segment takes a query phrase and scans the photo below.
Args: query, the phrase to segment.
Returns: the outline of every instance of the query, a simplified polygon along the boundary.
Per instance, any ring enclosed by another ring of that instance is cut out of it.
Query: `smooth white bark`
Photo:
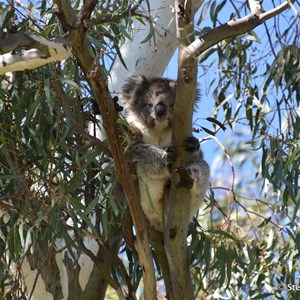
[[[261,0],[248,0],[249,5],[251,12],[251,13],[255,14],[256,13],[262,12],[262,7],[261,5],[263,1]]]
[[[69,58],[71,53],[68,47],[64,43],[60,42],[56,42],[50,41],[41,36],[36,35],[32,35],[31,38],[39,43],[44,45],[48,47],[49,55],[48,57],[45,57],[45,53],[38,49],[34,49],[15,51],[1,55],[0,56],[0,75],[9,72],[19,71],[38,68],[40,66],[50,63],[54,61],[61,61]]]
[[[150,1],[151,9],[151,17],[154,21],[153,25],[155,29],[155,43],[152,37],[148,42],[141,44],[141,43],[147,36],[150,30],[149,26],[145,27],[142,23],[135,21],[132,31],[131,40],[127,39],[121,49],[122,57],[126,64],[127,70],[124,66],[119,58],[117,57],[113,65],[110,73],[111,77],[111,81],[109,83],[109,90],[114,94],[118,95],[121,87],[129,74],[136,73],[144,74],[148,76],[162,76],[176,48],[175,18],[174,15],[174,0],[165,0],[159,1],[155,1]]]

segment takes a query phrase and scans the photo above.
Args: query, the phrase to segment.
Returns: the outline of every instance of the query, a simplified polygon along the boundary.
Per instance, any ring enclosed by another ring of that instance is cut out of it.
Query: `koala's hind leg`
[[[200,148],[200,144],[198,139],[193,137],[190,137],[186,139],[185,144],[185,149],[186,151],[194,153],[194,158],[190,163],[185,166],[185,168],[190,176],[191,180],[192,178],[194,182],[192,189],[195,189],[195,192],[202,193],[204,194],[208,185],[210,174],[209,166],[203,158],[203,153]]]
[[[189,137],[185,142],[185,150],[194,154],[194,158],[187,165],[177,168],[176,171],[179,176],[179,180],[176,185],[177,188],[185,188],[189,190],[191,195],[190,214],[191,219],[203,201],[208,186],[210,174],[209,166],[203,158],[203,154],[200,148],[199,140],[193,137]]]
[[[190,219],[192,219],[198,209],[203,202],[207,188],[208,188],[210,173],[209,167],[207,163],[202,159],[199,160],[189,164],[186,168],[189,170],[190,176],[193,179],[194,183],[192,188],[190,191],[191,195],[190,214]]]
[[[155,229],[159,231],[163,231],[163,204],[166,191],[166,186],[168,185],[170,178],[170,173],[167,166],[177,157],[173,148],[168,148],[165,150],[152,145],[139,143],[132,146],[131,148],[133,160],[136,164],[138,179],[141,204],[144,213],[149,221],[150,225]]]

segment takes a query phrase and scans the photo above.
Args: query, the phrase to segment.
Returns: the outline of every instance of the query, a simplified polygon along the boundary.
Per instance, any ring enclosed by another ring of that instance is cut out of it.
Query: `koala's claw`
[[[177,157],[177,154],[175,148],[171,146],[170,146],[165,149],[166,153],[166,156],[167,162],[171,162],[170,163],[175,161]]]
[[[114,96],[113,99],[113,100],[115,107],[116,111],[119,112],[123,111],[124,108],[118,103],[119,99],[118,96]]]
[[[198,139],[192,136],[185,139],[185,150],[188,152],[198,152],[200,148],[200,144]]]
[[[176,184],[176,187],[179,188],[183,188],[190,189],[193,187],[194,181],[192,177],[191,178],[191,174],[190,170],[183,166],[181,166],[175,170],[179,176],[179,180]]]

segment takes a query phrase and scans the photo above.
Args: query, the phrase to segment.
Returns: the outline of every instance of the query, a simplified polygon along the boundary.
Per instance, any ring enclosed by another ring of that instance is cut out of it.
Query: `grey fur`
[[[131,148],[133,160],[136,164],[142,208],[152,227],[159,231],[163,231],[163,207],[164,201],[170,181],[170,170],[169,166],[176,158],[176,154],[174,150],[171,146],[171,139],[173,116],[173,109],[175,102],[177,82],[166,78],[154,77],[148,78],[142,75],[131,75],[127,80],[122,89],[121,95],[125,103],[126,113],[126,119],[131,126],[132,130],[137,136],[138,141]],[[208,185],[209,175],[209,168],[207,164],[203,159],[203,154],[199,147],[199,141],[191,136],[186,141],[184,146],[187,151],[193,153],[191,162],[177,170],[180,179],[176,186],[178,188],[184,188],[189,189],[191,194],[190,213],[190,219],[192,218],[202,202]]]

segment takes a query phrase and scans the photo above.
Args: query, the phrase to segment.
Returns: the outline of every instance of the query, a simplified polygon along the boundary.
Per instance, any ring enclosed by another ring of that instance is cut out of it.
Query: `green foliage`
[[[42,267],[51,257],[51,253],[61,251],[66,247],[70,256],[76,261],[84,249],[83,241],[94,239],[100,248],[104,248],[108,266],[105,270],[116,284],[126,284],[123,262],[114,260],[118,255],[122,232],[122,222],[125,212],[126,206],[122,199],[116,200],[113,193],[116,184],[111,158],[102,152],[100,148],[90,142],[87,126],[90,119],[94,121],[93,128],[99,130],[99,122],[84,107],[90,97],[90,91],[85,78],[83,78],[80,69],[70,60],[61,65],[49,65],[30,72],[19,72],[10,77],[2,76],[0,108],[0,206],[1,210],[0,221],[0,298],[13,299],[25,299],[25,290],[22,286],[22,273],[21,266],[26,255],[35,254],[41,259],[36,266],[40,272]],[[128,29],[135,11],[133,2],[115,1],[109,4],[102,1],[98,4],[93,20],[95,24],[88,33],[89,40],[93,46],[93,57],[99,60],[105,73],[109,69],[112,57],[119,54],[119,47],[124,38],[129,36]],[[38,31],[49,39],[59,37],[62,33],[52,8],[46,1],[41,1],[39,8],[30,15],[30,5],[27,9],[6,7],[6,17],[2,23],[2,29],[10,31],[13,26],[30,34],[32,30]],[[142,275],[135,256],[131,254],[129,270],[134,279],[132,284],[136,290]],[[80,1],[75,1],[73,8],[77,8]],[[123,246],[124,251],[129,251],[128,246]],[[65,92],[61,95],[58,85]]]
[[[99,199],[99,194],[109,183],[105,181],[105,173],[111,173],[112,166],[108,164],[104,169],[101,165],[101,152],[96,148],[85,151],[89,146],[86,142],[74,129],[71,120],[65,113],[63,105],[53,89],[52,79],[50,74],[52,67],[48,67],[29,73],[21,73],[16,76],[13,83],[8,92],[4,92],[4,105],[1,114],[0,136],[1,146],[0,156],[1,166],[0,182],[1,190],[1,208],[3,212],[1,219],[2,225],[0,230],[3,238],[3,254],[9,253],[8,260],[9,265],[13,263],[21,263],[27,251],[35,249],[41,250],[45,260],[48,258],[45,243],[53,246],[58,238],[64,238],[72,256],[76,257],[79,255],[78,245],[67,231],[71,219],[79,227],[85,227],[91,225],[90,216],[95,213],[95,206],[106,207],[105,197]],[[82,128],[86,127],[79,97],[78,98],[76,89],[71,86],[66,86],[69,98],[74,100],[69,102],[70,108],[76,121]],[[104,211],[103,214],[119,214],[118,209]],[[5,269],[1,271],[5,273],[9,270]]]
[[[199,289],[199,298],[216,299],[256,299],[298,299],[299,293],[299,263],[299,250],[297,238],[299,234],[299,207],[300,203],[299,188],[300,161],[299,150],[300,141],[299,136],[300,123],[299,116],[299,38],[297,34],[299,27],[293,26],[283,34],[269,23],[266,30],[270,39],[259,40],[258,34],[254,32],[225,40],[200,55],[201,66],[210,78],[214,78],[208,87],[208,93],[212,93],[215,102],[212,112],[211,126],[197,125],[205,131],[212,133],[214,137],[206,138],[217,142],[218,148],[214,171],[221,174],[212,179],[213,190],[205,209],[212,219],[205,224],[198,220],[204,228],[200,231],[194,228],[191,239],[192,263],[195,269],[195,281]],[[223,3],[219,4],[220,10],[216,7],[216,3],[212,2],[210,9],[213,26],[224,15]],[[285,41],[286,45],[279,45],[270,37],[272,30]],[[227,232],[232,238],[227,237],[212,229],[217,228]],[[269,45],[262,50],[257,42]],[[217,66],[217,76],[211,72]],[[203,6],[209,11],[208,1]],[[202,14],[198,23],[204,22]],[[280,16],[273,22],[280,22]],[[226,135],[223,128],[227,128]]]

